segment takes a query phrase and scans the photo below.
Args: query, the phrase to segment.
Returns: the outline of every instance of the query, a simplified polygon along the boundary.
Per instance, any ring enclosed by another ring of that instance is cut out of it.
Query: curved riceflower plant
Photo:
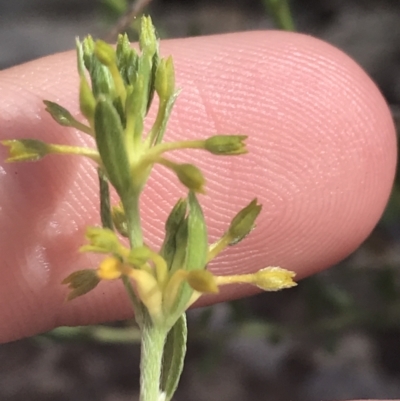
[[[80,110],[86,121],[82,122],[73,117],[69,111],[54,102],[44,101],[46,109],[59,124],[77,129],[94,138],[97,148],[88,148],[50,144],[35,139],[7,140],[1,141],[9,150],[8,162],[35,161],[53,153],[79,155],[90,158],[97,167],[100,185],[100,227],[87,227],[86,235],[87,243],[79,251],[105,254],[103,261],[95,268],[75,271],[62,281],[68,288],[66,299],[70,301],[95,289],[101,280],[122,280],[133,307],[135,318],[141,331],[141,401],[162,401],[171,399],[176,389],[182,371],[187,337],[185,312],[202,294],[217,293],[219,286],[234,283],[249,283],[269,292],[294,286],[294,273],[278,267],[267,267],[253,274],[217,276],[207,270],[207,264],[226,248],[239,242],[254,228],[255,221],[262,208],[255,198],[235,216],[224,234],[213,245],[208,243],[207,228],[197,194],[204,193],[205,179],[199,168],[192,164],[174,162],[168,158],[168,152],[179,149],[198,148],[216,155],[234,156],[246,153],[245,135],[217,135],[202,139],[172,142],[163,141],[168,120],[179,92],[175,86],[175,73],[172,57],[160,58],[158,42],[150,17],[142,17],[138,52],[132,48],[126,35],[120,35],[115,48],[104,42],[87,37],[83,42],[77,41],[77,57],[80,80],[79,96]],[[165,224],[165,236],[161,249],[152,249],[143,242],[139,199],[155,164],[160,164],[174,173],[179,181],[187,188],[187,197],[178,200],[169,215]],[[149,131],[145,133],[144,122],[155,95],[158,96],[158,109],[154,123]],[[119,196],[119,202],[111,207],[109,191],[111,185]]]

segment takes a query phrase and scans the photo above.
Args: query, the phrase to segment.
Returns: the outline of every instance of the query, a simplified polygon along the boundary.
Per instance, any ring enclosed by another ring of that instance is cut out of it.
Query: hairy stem
[[[140,401],[160,401],[160,387],[162,363],[164,347],[168,331],[163,328],[155,327],[150,323],[149,324],[145,323],[142,329],[141,350],[141,364],[140,395]]]

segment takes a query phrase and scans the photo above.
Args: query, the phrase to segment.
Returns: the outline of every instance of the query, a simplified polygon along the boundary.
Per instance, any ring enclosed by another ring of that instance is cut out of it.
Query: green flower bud
[[[45,110],[47,111],[56,122],[63,126],[74,126],[76,121],[69,111],[56,103],[50,101],[44,100],[43,102],[46,106]]]
[[[205,192],[204,186],[206,181],[203,175],[200,170],[194,165],[184,163],[186,164],[181,164],[177,166],[176,171],[177,176],[181,183],[194,192],[204,194]]]
[[[166,100],[175,93],[175,72],[174,67],[173,60],[171,56],[166,59],[161,59],[159,63],[158,67],[156,71],[155,82],[155,89],[158,95],[162,100]]]
[[[91,269],[87,269],[74,272],[67,277],[61,283],[67,285],[70,291],[66,298],[66,301],[69,301],[87,293],[95,288],[100,281],[100,278],[96,275],[96,270]]]
[[[217,293],[219,292],[217,284],[213,274],[206,270],[197,270],[188,272],[187,281],[191,288],[201,293]]]
[[[116,49],[117,65],[120,73],[126,85],[134,85],[136,79],[138,68],[138,62],[139,58],[134,48],[131,47],[127,34],[121,35],[118,36],[118,40]]]
[[[9,156],[6,160],[6,162],[36,161],[39,160],[51,152],[48,145],[44,142],[38,140],[30,139],[22,139],[20,140],[4,140],[0,142],[3,146],[9,147]]]
[[[251,232],[254,227],[255,221],[257,217],[261,211],[262,206],[257,204],[257,199],[254,199],[253,201],[239,212],[233,219],[228,230],[227,234],[231,238],[230,245],[234,245],[240,241]]]
[[[121,245],[117,236],[112,230],[106,228],[94,227],[88,227],[86,231],[86,237],[89,242],[89,244],[81,247],[79,251],[84,252],[109,253],[115,254],[119,254],[124,253],[122,244]]]
[[[87,118],[91,125],[93,124],[94,114],[95,109],[96,105],[96,101],[92,92],[92,90],[87,81],[85,76],[82,74],[80,78],[80,82],[79,99],[80,109],[83,115]]]
[[[78,70],[81,77],[84,73],[83,65],[85,66],[90,75],[92,91],[95,98],[101,95],[110,95],[113,99],[115,96],[115,87],[114,82],[108,67],[102,64],[95,53],[95,48],[96,46],[92,38],[89,36],[84,39],[83,43],[77,42],[78,66]]]
[[[139,40],[139,44],[140,48],[145,55],[152,57],[157,50],[158,44],[157,37],[156,39],[155,29],[152,23],[150,16],[143,16],[141,19],[141,27]]]
[[[95,44],[94,53],[99,61],[104,65],[108,67],[109,67],[116,64],[117,58],[116,59],[116,54],[112,46],[105,42],[101,40],[97,40]]]
[[[93,67],[93,60],[96,60],[93,56],[94,53],[95,43],[93,39],[89,34],[83,41],[81,45],[82,49],[82,58],[84,62],[84,64],[88,71],[91,71]]]
[[[244,154],[248,152],[245,146],[244,140],[248,137],[244,135],[217,135],[209,138],[205,141],[205,149],[212,153],[216,155],[235,155]]]

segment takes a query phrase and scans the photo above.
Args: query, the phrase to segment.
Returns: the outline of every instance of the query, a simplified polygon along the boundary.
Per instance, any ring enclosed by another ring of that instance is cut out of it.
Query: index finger
[[[377,88],[360,68],[339,50],[311,37],[280,32],[250,32],[246,33],[168,41],[161,46],[163,54],[172,54],[175,60],[178,85],[183,88],[173,113],[166,136],[167,140],[206,137],[216,133],[242,133],[248,135],[249,154],[239,158],[216,159],[204,154],[178,154],[179,160],[189,160],[194,157],[208,180],[206,197],[201,199],[210,227],[211,240],[222,234],[233,215],[256,195],[264,207],[257,228],[246,240],[217,259],[209,268],[220,274],[251,271],[270,265],[278,265],[296,271],[300,278],[330,266],[351,253],[368,235],[378,220],[388,199],[395,171],[396,153],[394,129],[389,110]],[[0,342],[47,330],[58,325],[85,324],[131,316],[131,308],[120,284],[102,284],[90,294],[65,304],[65,290],[59,282],[72,271],[93,266],[98,262],[87,255],[78,255],[76,250],[82,244],[85,225],[98,223],[98,192],[94,168],[85,159],[51,157],[38,163],[2,165],[0,205],[0,248],[2,257],[0,291]],[[43,111],[42,98],[56,101],[77,114],[77,77],[74,54],[66,53],[43,59],[0,73],[0,89],[4,101],[0,107],[0,134],[2,138],[32,137],[59,143],[88,143],[87,138],[56,125]],[[161,243],[164,222],[172,203],[186,192],[161,169],[156,169],[142,200],[146,242],[156,245]],[[245,286],[225,289],[214,301],[246,295],[253,291]]]

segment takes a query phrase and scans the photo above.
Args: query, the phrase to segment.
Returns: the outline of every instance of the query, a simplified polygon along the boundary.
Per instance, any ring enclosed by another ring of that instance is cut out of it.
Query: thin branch
[[[119,33],[121,33],[127,30],[133,21],[143,10],[152,0],[134,0],[129,6],[127,10],[119,19],[106,36],[105,39],[107,42],[111,42],[115,41]]]

